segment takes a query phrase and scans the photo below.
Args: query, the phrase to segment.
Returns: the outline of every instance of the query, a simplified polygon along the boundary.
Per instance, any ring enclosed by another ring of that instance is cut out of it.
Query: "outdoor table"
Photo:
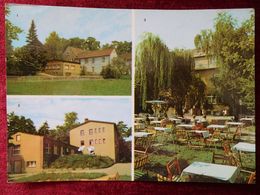
[[[138,121],[145,121],[145,118],[141,117],[137,117],[133,119],[137,122]]]
[[[152,133],[142,132],[135,132],[134,135],[136,137],[146,137],[150,135],[152,135]]]
[[[183,170],[182,175],[183,177],[185,174],[190,176],[194,175],[198,175],[205,176],[221,180],[227,182],[234,183],[240,171],[240,170],[238,167],[225,165],[216,164],[201,162],[194,162],[191,164]]]
[[[158,131],[162,131],[171,130],[169,128],[159,127],[155,127],[153,128]]]
[[[207,126],[207,128],[212,129],[224,129],[228,127],[225,125],[214,125],[216,124]]]
[[[182,120],[178,118],[169,118],[170,121],[175,121],[176,124],[181,124]]]
[[[200,134],[204,137],[202,138],[208,138],[209,136],[209,131],[205,130],[195,130],[194,132],[198,134]]]
[[[151,117],[153,116],[149,117],[147,117],[151,120],[155,120],[157,118],[155,117]]]
[[[243,126],[245,124],[241,122],[228,122],[225,124],[232,126]]]
[[[157,125],[161,125],[161,121],[151,121],[150,124],[153,124],[157,126]]]
[[[180,124],[175,127],[181,127],[187,129],[191,129],[196,126],[192,124]]]
[[[242,165],[241,152],[255,153],[255,144],[248,143],[244,142],[240,142],[238,143],[232,147],[232,149],[238,151],[239,155],[239,159],[241,164],[241,167],[243,167]]]
[[[134,127],[137,129],[144,129],[145,128],[145,124],[143,123],[134,123]]]
[[[255,121],[254,122],[254,118],[241,118],[239,121],[243,122],[243,120],[245,124],[249,124],[250,122],[250,125],[253,125]]]

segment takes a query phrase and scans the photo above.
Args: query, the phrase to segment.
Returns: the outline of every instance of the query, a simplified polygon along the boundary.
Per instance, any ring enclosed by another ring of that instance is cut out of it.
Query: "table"
[[[212,129],[224,129],[228,127],[225,125],[214,125],[216,124],[207,126],[207,128]]]
[[[156,120],[152,121],[151,120],[150,124],[161,125],[161,121],[154,121]]]
[[[221,180],[227,182],[234,183],[240,171],[240,170],[238,167],[225,165],[216,164],[201,162],[194,162],[191,164],[183,170],[182,175],[182,176],[186,174],[189,175],[198,175],[205,176]]]
[[[150,120],[154,120],[158,117],[153,117],[152,116],[148,117]]]
[[[204,137],[202,138],[208,138],[209,136],[209,131],[205,130],[194,130],[195,133],[200,134]]]
[[[137,122],[138,121],[145,121],[145,118],[139,117],[133,119]]]
[[[243,122],[243,120],[245,124],[248,125],[253,125],[255,123],[255,119],[253,118],[241,118],[239,121]]]
[[[233,126],[243,126],[245,124],[241,122],[228,122],[225,124]]]
[[[146,137],[150,135],[152,135],[152,133],[142,132],[135,132],[134,135],[136,137]]]
[[[145,124],[143,123],[134,123],[135,130],[136,129],[144,129],[145,128]]]
[[[170,121],[175,121],[176,124],[181,124],[182,120],[177,118],[169,118]]]
[[[175,127],[182,127],[186,129],[191,129],[196,126],[192,124],[180,124]]]
[[[155,127],[153,128],[158,131],[162,131],[171,130],[169,128],[159,127]]]
[[[241,156],[241,152],[246,152],[255,153],[255,144],[248,143],[244,142],[240,142],[238,143],[232,147],[232,149],[238,151],[239,153],[239,158],[241,165],[241,167],[243,167],[242,162]]]

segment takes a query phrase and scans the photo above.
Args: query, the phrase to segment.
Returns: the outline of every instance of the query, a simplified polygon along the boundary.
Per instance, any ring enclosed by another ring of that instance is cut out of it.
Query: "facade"
[[[38,172],[43,170],[43,168],[47,167],[60,156],[76,153],[78,148],[46,136],[33,135],[26,133],[18,132],[12,136],[12,139],[8,141],[10,141],[12,146],[8,147],[8,173]]]
[[[94,151],[96,155],[98,155],[107,156],[111,158],[116,162],[118,161],[119,155],[119,137],[118,132],[116,126],[116,124],[111,122],[97,121],[85,119],[84,123],[75,128],[70,130],[70,144],[77,147],[83,146],[87,147],[92,146],[94,146]]]
[[[59,76],[79,76],[81,72],[81,68],[80,64],[76,62],[72,62],[59,60],[53,60],[48,62],[45,68],[45,73],[52,75]]]
[[[117,54],[115,50],[116,49],[110,48],[107,49],[90,51],[86,51],[83,53],[79,54],[79,56],[77,59],[80,63],[83,70],[85,74],[100,74],[102,70],[103,67],[106,66],[111,63],[112,59],[118,56],[117,55]]]

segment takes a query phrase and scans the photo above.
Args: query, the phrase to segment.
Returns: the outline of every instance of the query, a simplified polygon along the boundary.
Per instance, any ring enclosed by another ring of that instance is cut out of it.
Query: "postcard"
[[[8,145],[7,154],[8,182],[81,181],[124,181],[187,182],[254,184],[256,179],[256,164],[255,87],[255,9],[170,10],[144,10],[85,8],[6,4],[6,15],[7,125]]]

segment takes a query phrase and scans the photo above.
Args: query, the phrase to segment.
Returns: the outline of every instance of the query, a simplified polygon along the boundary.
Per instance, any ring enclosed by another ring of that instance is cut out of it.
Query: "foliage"
[[[211,46],[209,50],[217,59],[217,64],[219,67],[219,73],[213,78],[213,82],[216,88],[216,93],[221,97],[223,97],[224,102],[230,105],[235,115],[239,114],[240,101],[249,110],[253,113],[255,106],[255,55],[254,48],[255,32],[254,21],[255,17],[253,12],[251,18],[245,21],[239,26],[234,18],[225,12],[219,14],[215,21],[214,29],[211,36],[213,36],[209,40]]]
[[[159,37],[154,35],[151,33],[145,33],[141,42],[137,45],[136,50],[135,67],[136,65],[135,80],[135,98],[136,105],[140,105],[142,107],[136,109],[141,110],[146,110],[146,105],[145,101],[152,99],[157,99],[160,91],[166,89],[171,86],[170,80],[172,71],[171,70],[172,66],[170,66],[171,62],[170,52],[165,44],[161,41]]]
[[[109,65],[106,66],[102,68],[102,70],[100,74],[101,75],[102,75],[104,79],[119,79],[122,75],[119,69],[119,68],[114,65],[109,64]]]
[[[56,139],[62,141],[66,143],[69,143],[69,131],[80,124],[78,121],[77,113],[75,112],[70,112],[65,114],[64,124],[56,126],[56,129],[54,134]]]
[[[84,42],[84,49],[89,50],[96,50],[100,49],[100,41],[98,41],[93,37],[88,37]]]
[[[55,181],[75,181],[83,179],[94,179],[102,177],[107,175],[104,173],[98,173],[100,172],[94,173],[96,172],[90,173],[79,173],[68,172],[64,173],[40,173],[38,174],[25,177],[21,177],[17,179],[14,179],[15,182],[30,182]]]
[[[128,75],[130,71],[130,68],[132,67],[127,66],[125,61],[123,61],[125,60],[119,57],[114,57],[111,62],[111,65],[118,69],[118,71],[119,71],[121,75]]]
[[[80,168],[91,168],[93,169],[106,168],[111,166],[115,163],[114,162],[110,157],[104,156],[82,155],[84,154],[73,154],[75,155],[71,155],[63,156],[60,157],[55,161],[51,164],[52,169],[53,168],[75,168],[73,169]]]
[[[49,60],[62,59],[62,55],[65,49],[68,45],[68,41],[66,39],[59,37],[58,33],[54,31],[49,34],[49,35],[46,39],[44,44],[47,52],[47,59]]]
[[[128,127],[123,121],[119,121],[117,125],[117,129],[121,137],[125,138],[131,136],[132,131],[131,127]]]
[[[111,45],[110,43],[109,45],[108,43],[103,45],[102,47],[103,49],[108,48],[115,48],[118,55],[121,55],[127,53],[131,53],[132,49],[132,42],[122,41],[112,41]]]
[[[37,133],[36,129],[32,120],[23,116],[19,116],[17,115],[13,112],[7,114],[7,119],[8,137],[10,140],[11,136],[18,132],[22,132],[32,134],[37,134]]]
[[[39,135],[48,135],[50,133],[50,129],[47,121],[45,121],[39,129],[38,132]]]

